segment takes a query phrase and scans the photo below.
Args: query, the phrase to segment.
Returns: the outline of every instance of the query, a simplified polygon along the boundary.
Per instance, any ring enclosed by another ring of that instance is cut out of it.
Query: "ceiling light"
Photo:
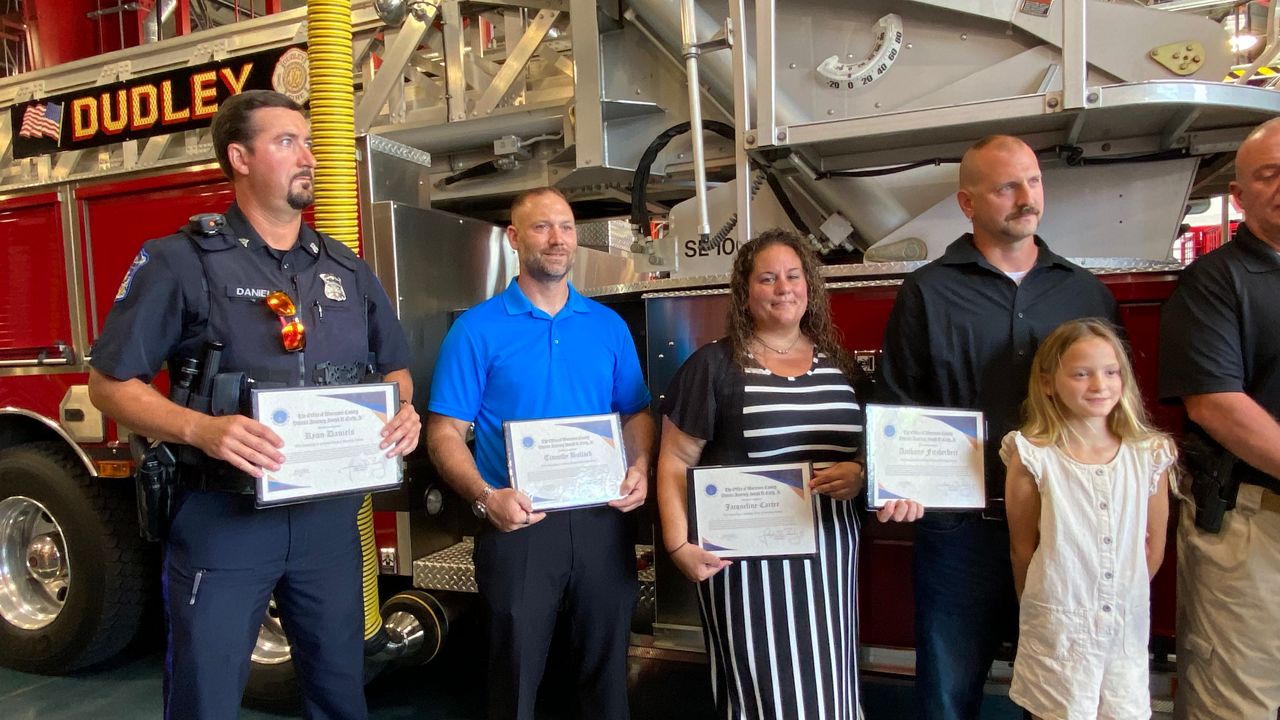
[[[1233,52],[1238,54],[1243,53],[1253,48],[1258,44],[1259,40],[1258,36],[1247,34],[1242,34],[1238,35],[1233,35],[1230,39],[1230,44]]]

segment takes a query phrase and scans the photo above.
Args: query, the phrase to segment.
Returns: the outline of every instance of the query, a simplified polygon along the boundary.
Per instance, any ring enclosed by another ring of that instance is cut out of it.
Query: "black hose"
[[[902,165],[864,170],[827,171],[816,174],[816,179],[821,180],[835,177],[844,178],[869,178],[885,176],[928,166],[937,166],[942,164],[959,163],[961,158],[935,158]]]
[[[494,160],[490,160],[476,165],[449,176],[440,181],[438,186],[442,188],[463,180],[490,175],[498,172],[499,168]]]
[[[765,170],[766,181],[790,221],[802,235],[814,236],[813,232],[808,226],[785,191],[780,180],[775,173],[770,170]]]
[[[649,144],[642,156],[633,175],[631,198],[631,223],[643,234],[647,235],[650,217],[647,207],[647,186],[652,166],[658,154],[676,137],[689,132],[691,123],[686,121],[673,126],[660,134]],[[703,129],[711,131],[730,140],[736,140],[734,128],[726,123],[712,120],[703,120]]]

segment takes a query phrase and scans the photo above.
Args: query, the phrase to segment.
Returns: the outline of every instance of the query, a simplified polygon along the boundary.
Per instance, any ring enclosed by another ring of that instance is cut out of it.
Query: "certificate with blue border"
[[[983,509],[986,504],[985,458],[986,425],[982,411],[960,409],[869,404],[865,406],[865,432],[868,503],[871,507],[883,507],[888,500],[907,499],[916,501],[930,509]]]
[[[811,488],[812,466],[808,463],[782,463],[767,465],[705,466],[688,468],[690,542],[722,558],[752,558],[790,556],[810,556],[816,553],[816,535]]]
[[[303,502],[325,497],[368,492],[399,487],[403,477],[400,457],[386,457],[386,450],[379,447],[383,439],[381,432],[388,421],[399,410],[398,383],[371,384],[254,390],[252,394],[253,417],[282,438],[285,461],[277,472],[264,469],[256,484],[256,505],[262,507]]]
[[[556,510],[605,504],[621,497],[621,488],[627,468],[619,413],[503,422],[511,486],[531,498],[534,511]]]

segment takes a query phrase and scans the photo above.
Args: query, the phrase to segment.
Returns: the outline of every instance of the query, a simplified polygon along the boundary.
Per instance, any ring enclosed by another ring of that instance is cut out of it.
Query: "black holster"
[[[135,476],[135,495],[140,534],[147,541],[160,541],[167,537],[172,513],[174,490],[176,484],[175,459],[170,449],[163,443],[148,443],[137,435],[131,437],[130,443],[137,465]]]
[[[1194,431],[1189,431],[1180,442],[1180,451],[1183,462],[1190,478],[1190,492],[1195,504],[1195,525],[1206,533],[1217,533],[1221,531],[1225,513],[1234,508],[1241,480],[1236,470],[1240,464],[1237,457],[1216,443],[1206,439]]]

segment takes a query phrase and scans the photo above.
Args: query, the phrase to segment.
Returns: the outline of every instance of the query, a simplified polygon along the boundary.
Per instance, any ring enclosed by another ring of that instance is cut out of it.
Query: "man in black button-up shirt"
[[[989,517],[1001,517],[1003,491],[1005,470],[997,454],[1000,439],[1019,424],[1020,405],[1026,396],[1031,360],[1041,340],[1064,321],[1086,317],[1117,318],[1115,299],[1094,275],[1054,254],[1035,233],[1043,207],[1041,175],[1035,153],[1017,137],[995,136],[981,140],[966,152],[960,168],[959,204],[974,229],[951,244],[943,256],[906,277],[888,322],[881,362],[881,382],[887,402],[983,410],[988,423],[986,457]],[[974,513],[932,513],[920,520],[915,542],[914,568],[918,717],[942,720],[979,717],[983,684],[1000,643],[1013,637],[1017,616],[1007,523]]]

